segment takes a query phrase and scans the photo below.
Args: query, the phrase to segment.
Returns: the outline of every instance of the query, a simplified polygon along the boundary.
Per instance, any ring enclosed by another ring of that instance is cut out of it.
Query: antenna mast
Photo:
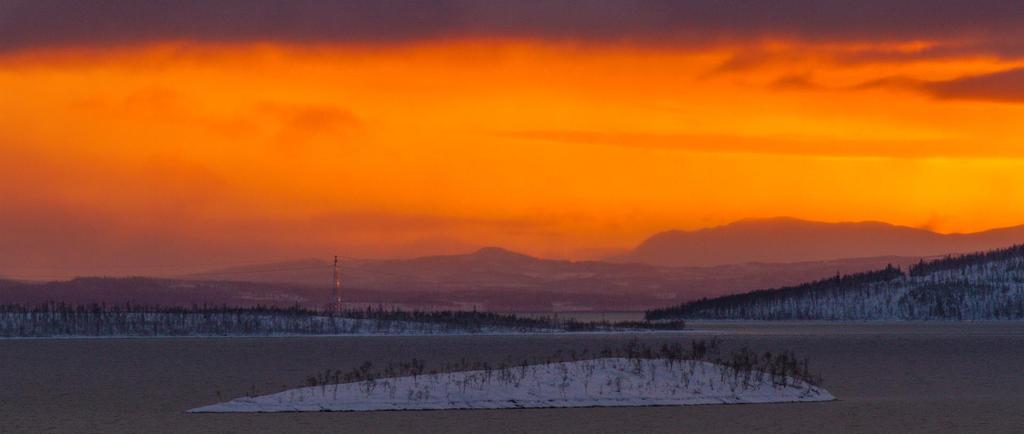
[[[337,312],[341,310],[341,305],[340,290],[341,286],[340,279],[338,259],[338,256],[335,256],[334,259],[333,274],[334,278],[333,297],[331,304],[333,311]]]

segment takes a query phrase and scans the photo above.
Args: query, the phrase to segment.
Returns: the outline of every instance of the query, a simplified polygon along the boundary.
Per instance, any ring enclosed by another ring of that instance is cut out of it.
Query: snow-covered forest
[[[512,315],[470,311],[406,311],[381,308],[335,312],[323,312],[300,308],[249,307],[243,308],[197,306],[189,308],[127,305],[74,305],[59,303],[48,303],[36,306],[0,305],[0,337],[125,336],[272,336],[295,335],[364,335],[545,333],[558,332],[637,330],[654,329],[681,329],[685,325],[680,321],[668,323],[628,322],[582,322],[552,318],[528,318]]]
[[[1024,245],[994,251],[950,257],[911,266],[907,273],[892,266],[882,270],[836,277],[791,287],[755,291],[748,293],[695,301],[672,307],[647,311],[647,319],[686,318],[691,319],[815,320],[1024,320]]]

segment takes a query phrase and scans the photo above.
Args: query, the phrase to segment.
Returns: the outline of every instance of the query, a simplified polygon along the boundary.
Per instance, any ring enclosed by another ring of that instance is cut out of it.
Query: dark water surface
[[[624,343],[632,335],[393,337],[105,339],[0,340],[0,432],[256,432],[674,432],[1024,432],[1024,323],[746,323],[695,323],[688,334],[644,334],[640,339],[652,343],[718,336],[725,351],[747,345],[759,351],[789,349],[810,358],[812,369],[824,375],[824,386],[841,401],[818,403],[673,407],[341,413],[242,414],[185,414],[184,410],[257,391],[260,395],[298,386],[309,373],[328,368],[352,369],[367,359],[379,364],[418,357],[435,366],[463,358],[498,362],[507,357],[544,357],[559,349],[595,349]]]

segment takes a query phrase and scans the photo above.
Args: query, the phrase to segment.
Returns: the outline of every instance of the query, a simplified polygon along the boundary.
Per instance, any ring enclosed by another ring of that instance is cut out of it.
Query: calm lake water
[[[827,403],[669,407],[349,413],[235,414],[185,414],[184,410],[257,391],[264,394],[298,386],[308,374],[327,368],[353,369],[367,359],[379,363],[421,358],[436,366],[463,358],[489,361],[549,355],[559,349],[597,349],[626,342],[632,335],[593,335],[417,337],[0,340],[0,432],[112,432],[117,431],[154,432],[634,432],[1024,432],[1024,323],[696,323],[684,334],[643,334],[639,338],[650,343],[718,337],[725,350],[747,346],[759,351],[790,349],[811,359],[811,368],[823,374],[825,387],[841,400]]]

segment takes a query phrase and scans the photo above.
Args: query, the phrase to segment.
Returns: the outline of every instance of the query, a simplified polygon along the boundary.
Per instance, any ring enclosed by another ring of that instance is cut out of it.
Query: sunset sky
[[[586,1],[233,1],[51,2],[8,0],[0,6],[0,275],[53,275],[60,272],[123,273],[305,257],[401,257],[466,251],[493,244],[544,257],[591,258],[634,245],[659,230],[710,227],[744,218],[788,216],[825,221],[877,220],[951,233],[1024,224],[1024,3],[1009,1]]]

